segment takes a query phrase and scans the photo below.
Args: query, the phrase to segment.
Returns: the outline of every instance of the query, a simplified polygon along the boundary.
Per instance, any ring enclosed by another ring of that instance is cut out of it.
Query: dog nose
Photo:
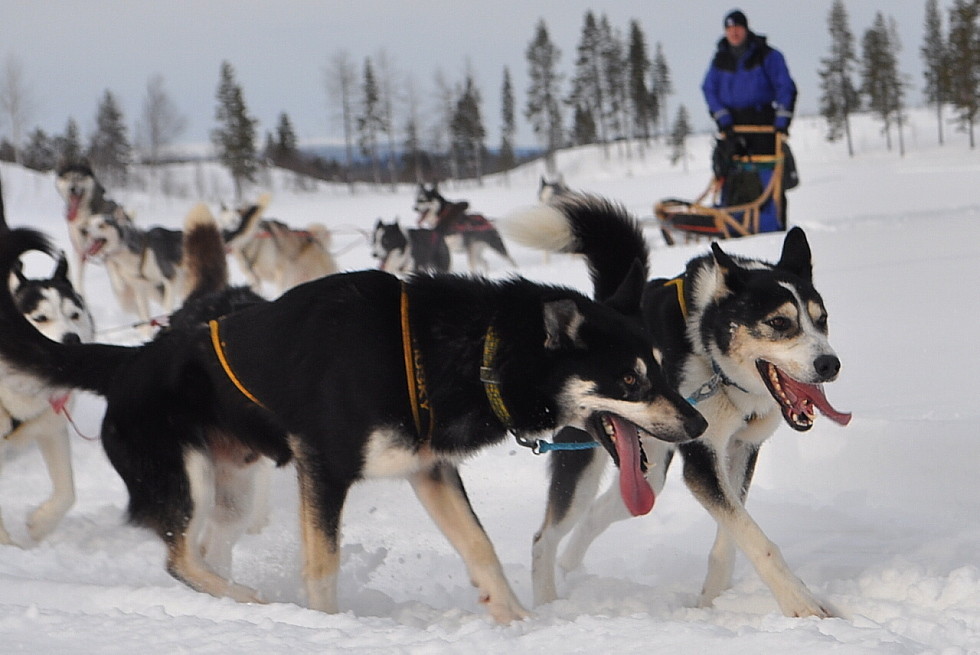
[[[62,344],[77,344],[81,343],[80,336],[76,333],[71,332],[66,334],[62,337]]]
[[[837,376],[841,366],[840,360],[834,355],[820,355],[814,362],[815,370],[822,380],[830,380]]]
[[[684,430],[690,439],[698,438],[708,428],[708,423],[701,413],[692,408],[692,412],[686,416],[683,421]]]

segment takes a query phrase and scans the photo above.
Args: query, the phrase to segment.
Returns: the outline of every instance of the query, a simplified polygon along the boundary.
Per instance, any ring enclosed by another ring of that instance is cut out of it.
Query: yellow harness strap
[[[512,423],[512,418],[503,400],[498,377],[494,369],[497,351],[499,344],[499,337],[491,324],[486,333],[484,340],[483,360],[480,372],[480,378],[483,383],[486,395],[493,412],[506,428],[511,429]]]
[[[682,277],[678,277],[664,283],[664,286],[675,286],[679,306],[683,316],[686,319],[688,315],[685,297],[684,294],[684,281]]]
[[[413,418],[418,435],[430,439],[434,425],[431,413],[431,407],[428,400],[424,373],[421,361],[421,355],[415,347],[411,334],[409,318],[409,306],[406,283],[401,282],[400,309],[402,340],[407,386]],[[427,424],[427,430],[423,430],[423,418]]]
[[[230,365],[225,354],[226,344],[221,341],[219,331],[219,320],[210,320],[209,324],[212,346],[225,374],[238,390],[247,398],[260,407],[266,408],[244,385],[235,374]]]

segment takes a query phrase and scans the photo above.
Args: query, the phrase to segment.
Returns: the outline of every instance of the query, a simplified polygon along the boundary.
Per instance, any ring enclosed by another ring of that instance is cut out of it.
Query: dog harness
[[[400,306],[401,328],[407,387],[414,422],[417,434],[427,441],[431,440],[434,425],[421,358],[421,354],[411,334],[409,311],[409,303],[406,283],[401,281]]]
[[[225,374],[237,389],[247,398],[260,407],[266,409],[264,405],[248,390],[234,372],[225,354],[226,344],[221,340],[219,331],[220,327],[219,320],[211,320],[209,323],[211,342],[217,358]]]
[[[512,417],[504,402],[500,386],[500,379],[495,369],[497,354],[500,342],[499,337],[492,323],[488,328],[484,338],[482,365],[480,369],[480,380],[483,384],[486,396],[493,412],[498,419],[514,436],[518,444],[531,449],[533,453],[539,455],[555,450],[584,450],[599,447],[599,442],[564,442],[554,443],[539,439],[528,439],[522,431],[514,428]]]
[[[726,376],[716,361],[712,357],[711,362],[713,374],[711,378],[700,386],[689,396],[685,400],[692,406],[715,395],[723,386],[731,386],[745,393],[749,393],[743,388]],[[684,277],[677,277],[664,283],[664,286],[674,286],[676,291],[678,304],[683,317],[687,321],[688,313],[684,291]]]

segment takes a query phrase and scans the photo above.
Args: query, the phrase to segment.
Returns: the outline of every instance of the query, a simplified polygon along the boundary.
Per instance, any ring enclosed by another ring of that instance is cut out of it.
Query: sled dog
[[[273,218],[260,221],[257,229],[251,231],[238,240],[229,240],[229,250],[254,291],[260,292],[263,281],[273,284],[279,294],[294,286],[338,271],[337,265],[330,251],[331,237],[329,230],[323,225],[314,223],[303,229],[295,229]],[[244,207],[228,211],[220,222],[242,225],[250,208]],[[266,195],[265,204],[261,198],[258,204],[264,208],[269,199]],[[229,221],[229,214],[234,217]]]
[[[181,303],[187,293],[186,272],[182,264],[183,256],[182,247],[184,236],[182,231],[158,226],[143,230],[115,213],[94,215],[82,231],[85,242],[85,257],[102,261],[109,272],[113,289],[123,309],[137,315],[144,327],[148,327],[151,317],[151,303],[160,306],[165,313],[170,313]],[[244,217],[235,230],[226,233],[226,246],[232,249],[237,248],[240,240],[248,238],[255,230],[269,197],[266,193],[258,203],[244,210]],[[145,332],[152,333],[152,329],[148,328]]]
[[[546,204],[551,204],[567,198],[576,193],[564,183],[560,176],[553,179],[549,179],[542,176],[539,183],[538,198],[539,202]]]
[[[677,445],[683,460],[685,484],[719,525],[699,603],[708,607],[731,583],[736,546],[746,554],[785,615],[828,617],[831,613],[790,569],[778,550],[748,513],[744,505],[760,446],[783,421],[798,432],[811,429],[817,411],[845,426],[851,417],[832,408],[821,386],[837,378],[841,363],[828,341],[828,315],[823,301],[813,284],[810,248],[803,230],[794,227],[785,237],[781,257],[776,264],[730,256],[714,243],[710,253],[693,259],[678,278],[650,280],[643,293],[642,316],[670,383],[704,415],[710,425],[700,440]],[[630,516],[622,501],[609,492],[593,502],[606,459],[593,452],[554,453],[548,510],[533,547],[534,602],[543,603],[556,599],[555,562],[559,541],[575,527],[559,563],[565,571],[579,567],[589,545],[610,523]],[[617,254],[633,252],[637,235],[606,230],[602,214],[595,211],[595,201],[571,199],[552,208],[542,207],[521,221],[523,242],[559,250],[584,253],[590,265],[598,299],[623,277]],[[655,492],[660,493],[675,447],[644,438],[644,449],[651,462],[646,475]]]
[[[52,495],[29,515],[27,523],[29,537],[36,542],[48,535],[57,525],[75,502],[75,493],[67,422],[64,413],[72,401],[68,389],[51,386],[42,379],[11,367],[5,358],[0,357],[0,465],[3,464],[4,451],[10,446],[34,443],[38,445],[52,484]],[[9,288],[15,309],[46,337],[55,341],[75,342],[88,341],[93,337],[93,321],[82,299],[69,280],[67,258],[59,252],[55,269],[51,277],[42,279],[28,278],[15,262],[11,262],[14,275]],[[3,200],[0,196],[0,241],[7,238],[8,230],[3,214]],[[0,518],[0,544],[14,543]]]
[[[453,250],[466,252],[469,269],[472,273],[484,272],[488,270],[488,264],[482,253],[489,248],[516,269],[517,263],[510,257],[500,234],[489,219],[482,215],[467,212],[469,202],[451,202],[442,196],[436,184],[429,185],[419,184],[413,209],[419,214],[418,223],[420,227],[432,229],[445,237],[448,246]]]
[[[422,228],[402,228],[397,219],[392,223],[383,223],[380,218],[376,221],[371,237],[371,253],[379,262],[379,268],[396,275],[403,275],[416,272],[449,272],[451,263],[451,255],[445,239],[438,231]]]
[[[637,309],[644,279],[637,267],[606,303],[597,303],[575,291],[515,278],[501,282],[454,276],[415,276],[405,281],[380,271],[340,273],[294,287],[274,301],[252,305],[195,328],[167,330],[145,345],[61,344],[45,339],[17,312],[8,294],[0,292],[0,354],[52,384],[88,389],[107,398],[101,438],[108,456],[128,487],[130,520],[155,530],[167,547],[167,571],[194,589],[243,601],[258,601],[257,593],[215,572],[199,546],[199,535],[216,500],[236,497],[237,472],[263,454],[281,464],[294,461],[299,476],[303,571],[309,607],[336,612],[340,519],[347,490],[360,479],[379,477],[406,477],[424,506],[462,557],[482,600],[497,621],[505,623],[528,615],[507,583],[495,551],[469,504],[456,466],[469,455],[513,432],[525,436],[572,424],[603,445],[619,464],[625,494],[642,483],[639,431],[670,441],[687,441],[704,431],[705,420],[665,383],[645,334],[622,314]],[[21,229],[0,243],[0,272],[28,249],[51,250],[41,234]]]
[[[62,162],[56,172],[56,187],[65,202],[65,213],[72,250],[71,271],[75,289],[80,294],[84,294],[84,266],[87,260],[86,253],[87,242],[84,235],[84,230],[92,217],[103,214],[114,216],[121,221],[132,222],[120,205],[106,197],[106,190],[98,181],[89,164],[85,161],[78,162]]]

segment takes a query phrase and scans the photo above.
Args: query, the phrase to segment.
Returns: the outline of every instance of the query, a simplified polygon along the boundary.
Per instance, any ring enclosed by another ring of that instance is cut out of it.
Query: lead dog
[[[75,495],[68,429],[65,413],[70,405],[70,396],[65,389],[52,387],[36,377],[12,368],[5,359],[0,358],[0,465],[3,464],[4,451],[10,446],[37,443],[52,483],[52,494],[27,519],[28,536],[36,542],[48,535],[57,525],[74,503]],[[82,299],[69,281],[67,260],[62,252],[57,258],[56,268],[49,278],[28,278],[16,264],[11,282],[14,307],[38,330],[51,340],[71,342],[88,341],[93,337],[93,321]],[[6,239],[8,230],[3,211],[3,199],[0,193],[0,239]],[[0,544],[14,544],[0,518]]]
[[[803,230],[795,227],[786,235],[780,259],[775,264],[729,256],[715,243],[710,253],[691,260],[685,272],[670,280],[650,280],[643,295],[643,322],[657,348],[670,383],[704,415],[710,425],[701,439],[677,446],[684,460],[684,482],[719,525],[699,603],[708,607],[731,583],[736,546],[746,554],[785,615],[829,617],[831,613],[791,570],[778,550],[748,513],[744,505],[760,446],[779,426],[781,419],[798,432],[811,429],[817,410],[842,425],[851,419],[831,407],[820,386],[836,378],[841,364],[828,340],[827,310],[812,281],[811,252]],[[578,568],[591,542],[610,524],[631,514],[612,490],[593,502],[606,458],[590,452],[554,453],[547,516],[532,548],[535,603],[556,599],[555,560],[560,540],[576,527],[559,563],[564,570]],[[622,278],[622,266],[616,264],[616,253],[634,253],[637,234],[607,232],[602,217],[591,209],[590,202],[571,199],[532,212],[521,220],[521,240],[530,245],[585,254],[593,272],[598,299]],[[644,448],[651,462],[646,475],[656,494],[662,489],[674,447],[644,439]]]
[[[109,459],[128,486],[130,520],[153,529],[167,545],[167,571],[194,589],[243,601],[258,601],[257,593],[214,572],[197,545],[214,499],[238,497],[237,472],[263,454],[280,463],[294,460],[298,472],[305,583],[310,607],[337,612],[336,584],[340,557],[339,526],[347,490],[358,480],[376,477],[406,477],[424,506],[465,561],[471,579],[495,620],[504,623],[527,616],[506,580],[491,543],[468,502],[456,465],[482,447],[502,441],[508,431],[523,435],[570,424],[586,431],[619,461],[625,488],[635,487],[642,474],[638,430],[671,441],[686,441],[704,431],[704,419],[663,381],[646,336],[622,312],[637,311],[643,276],[639,268],[601,305],[570,289],[536,284],[520,278],[499,282],[450,276],[418,276],[406,281],[374,270],[330,276],[291,289],[275,301],[242,309],[200,328],[171,329],[142,347],[56,343],[44,338],[16,312],[8,293],[0,293],[0,353],[53,384],[84,388],[107,397],[101,437]],[[27,249],[51,250],[40,234],[19,230],[0,243],[0,273]]]

